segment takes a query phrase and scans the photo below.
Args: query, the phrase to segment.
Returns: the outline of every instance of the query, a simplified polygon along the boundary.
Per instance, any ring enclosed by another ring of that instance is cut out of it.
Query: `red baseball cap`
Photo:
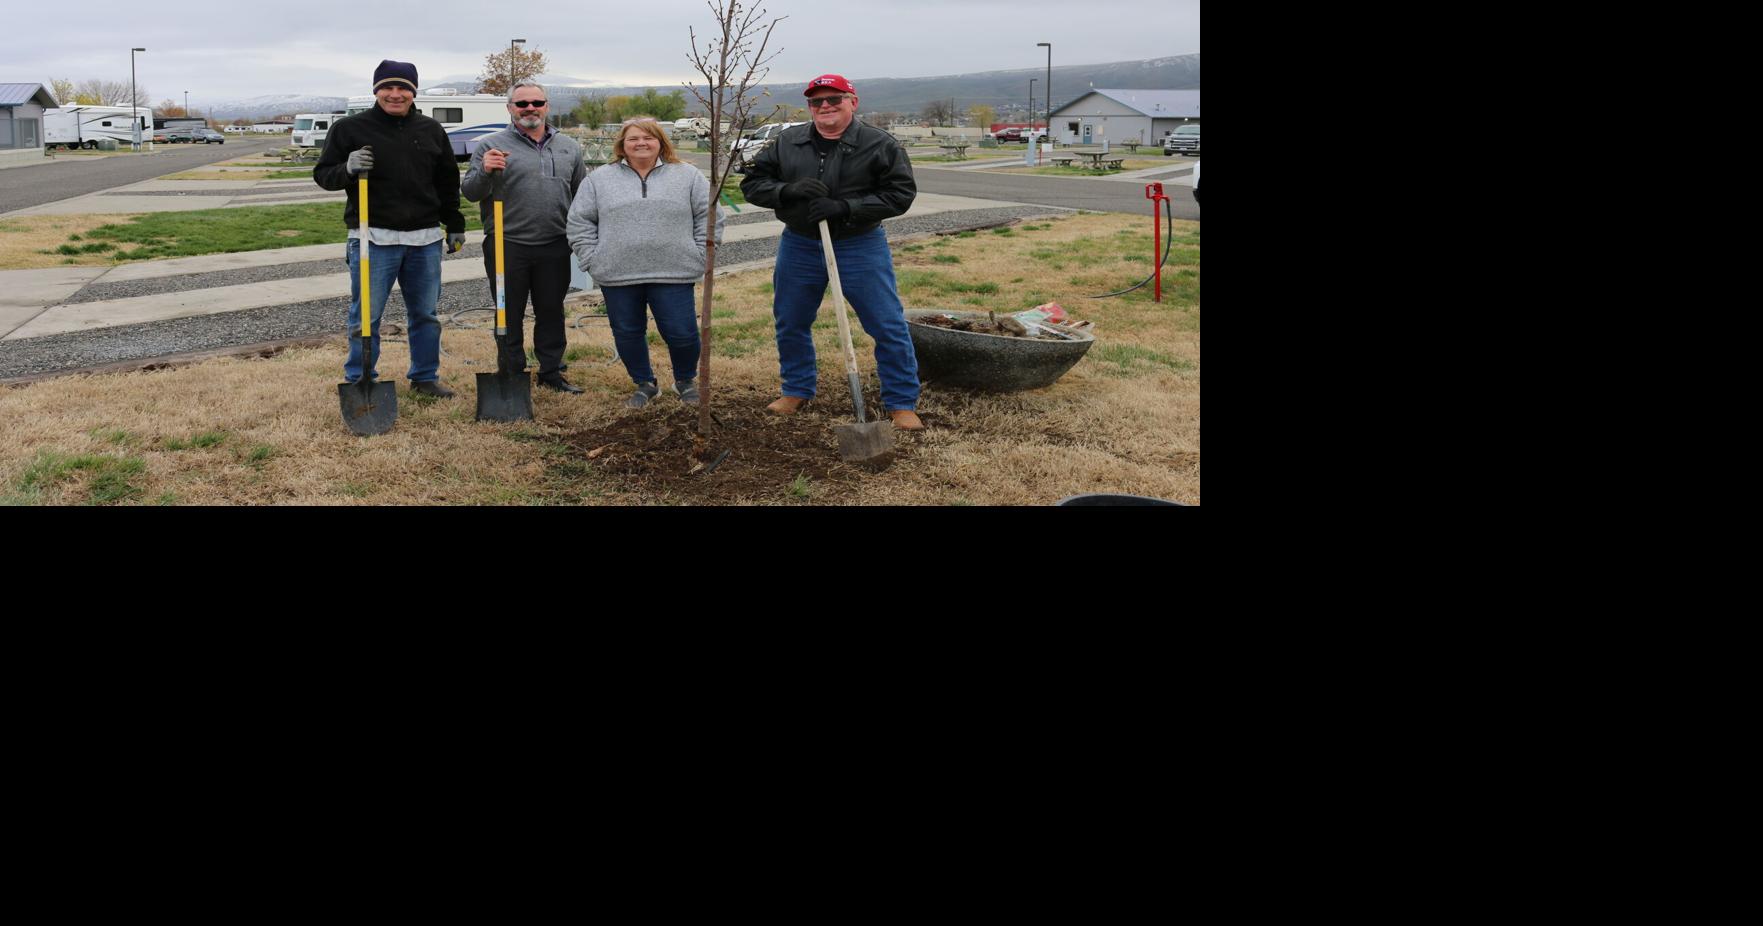
[[[855,89],[845,77],[835,74],[825,74],[810,81],[804,92],[804,96],[810,96],[816,89],[830,88],[846,93],[856,94]]]

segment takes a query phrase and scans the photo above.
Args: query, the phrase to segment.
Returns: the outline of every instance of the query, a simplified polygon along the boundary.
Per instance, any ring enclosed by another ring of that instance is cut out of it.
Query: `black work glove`
[[[804,179],[785,184],[781,192],[781,199],[787,203],[811,200],[828,196],[830,192],[823,182],[817,179]]]
[[[817,223],[823,220],[833,223],[839,222],[849,216],[851,209],[849,203],[843,200],[826,197],[815,199],[809,206],[807,216],[810,223]]]

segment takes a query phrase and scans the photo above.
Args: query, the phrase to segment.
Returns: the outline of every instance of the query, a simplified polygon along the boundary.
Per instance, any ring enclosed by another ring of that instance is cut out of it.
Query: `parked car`
[[[1196,156],[1200,155],[1200,126],[1196,124],[1180,125],[1163,140],[1163,152],[1166,157],[1179,152],[1185,156],[1190,154]]]
[[[167,130],[160,129],[151,131],[151,141],[155,143],[168,143],[170,134]]]
[[[193,137],[192,130],[168,130],[164,132],[167,143],[189,143],[193,141]]]
[[[226,139],[223,134],[212,129],[204,128],[193,130],[193,141],[198,143],[207,144],[224,144]]]

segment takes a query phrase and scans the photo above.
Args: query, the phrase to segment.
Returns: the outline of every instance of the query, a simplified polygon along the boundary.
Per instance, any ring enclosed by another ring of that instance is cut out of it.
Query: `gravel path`
[[[329,299],[4,342],[0,342],[0,379],[11,378],[195,351],[299,337],[342,333],[347,313],[347,299]],[[345,272],[340,259],[87,287],[67,302],[86,302],[155,293]],[[940,213],[922,217],[905,216],[885,222],[891,238],[978,227],[1061,211],[1034,206]],[[476,279],[444,285],[438,307],[440,315],[491,305],[487,281]],[[775,258],[777,238],[733,242],[718,249],[719,266]],[[403,322],[403,297],[395,289],[387,309],[387,322]],[[481,245],[474,244],[448,260],[481,260]]]

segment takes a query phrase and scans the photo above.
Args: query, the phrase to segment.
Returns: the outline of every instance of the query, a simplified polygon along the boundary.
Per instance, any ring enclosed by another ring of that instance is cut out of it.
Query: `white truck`
[[[52,147],[97,149],[100,139],[110,138],[122,144],[134,142],[134,135],[131,129],[131,112],[135,112],[142,130],[141,141],[149,143],[152,139],[152,113],[148,106],[133,110],[129,107],[73,104],[64,107],[44,110],[44,133],[45,147]]]
[[[412,108],[442,124],[451,142],[456,160],[470,159],[479,139],[507,127],[508,121],[506,97],[492,94],[460,94],[450,87],[417,93]],[[371,109],[375,103],[375,96],[349,97],[346,114],[351,115]]]
[[[322,148],[326,136],[331,125],[337,120],[344,117],[344,113],[305,113],[296,115],[291,138],[294,146],[304,148]]]
[[[1164,156],[1170,156],[1180,152],[1183,156],[1200,154],[1200,124],[1185,124],[1177,127],[1165,137],[1162,145]]]

